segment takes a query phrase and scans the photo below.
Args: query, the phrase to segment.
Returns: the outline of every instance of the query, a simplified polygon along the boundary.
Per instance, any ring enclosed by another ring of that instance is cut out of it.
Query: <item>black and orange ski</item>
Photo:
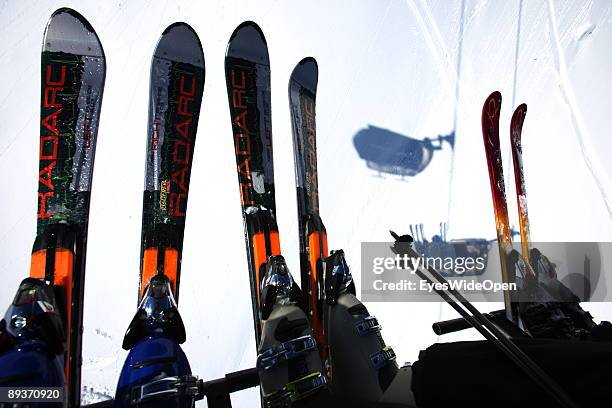
[[[259,26],[248,20],[237,27],[230,38],[226,52],[225,69],[240,194],[248,258],[255,337],[258,345],[261,335],[261,325],[260,308],[261,300],[260,287],[268,257],[272,255],[280,255],[280,244],[276,216],[271,117],[270,74],[270,65],[266,41]]]
[[[318,77],[318,68],[315,58],[308,57],[299,62],[292,72],[289,83],[289,98],[293,136],[293,142],[298,210],[300,260],[301,272],[301,285],[306,301],[306,311],[310,316],[314,336],[321,347],[322,357],[326,358],[326,344],[324,327],[323,304],[324,299],[323,262],[328,255],[328,247],[326,230],[319,214],[319,204],[315,112],[316,96]]]
[[[41,58],[41,106],[38,193],[37,235],[32,252],[30,277],[44,280],[53,285],[60,306],[65,333],[65,375],[68,406],[79,406],[83,308],[88,220],[96,142],[106,69],[104,52],[95,31],[85,19],[74,10],[63,8],[54,12],[46,27]]]
[[[186,23],[176,23],[169,26],[162,34],[154,52],[151,66],[149,98],[149,116],[145,170],[145,187],[143,199],[141,254],[141,264],[138,299],[139,303],[151,278],[159,273],[165,275],[171,284],[175,301],[178,301],[183,240],[192,163],[205,77],[205,64],[201,43],[195,31]]]

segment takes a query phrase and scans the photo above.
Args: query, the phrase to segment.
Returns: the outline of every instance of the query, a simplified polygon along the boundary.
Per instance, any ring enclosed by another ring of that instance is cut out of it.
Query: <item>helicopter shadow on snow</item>
[[[454,149],[455,135],[454,129],[449,135],[441,135],[431,138],[416,139],[409,136],[400,134],[377,126],[368,125],[368,127],[358,131],[353,138],[353,144],[361,159],[365,161],[368,168],[376,170],[381,178],[383,173],[407,177],[414,177],[423,171],[430,163],[436,150],[442,150],[445,141]]]

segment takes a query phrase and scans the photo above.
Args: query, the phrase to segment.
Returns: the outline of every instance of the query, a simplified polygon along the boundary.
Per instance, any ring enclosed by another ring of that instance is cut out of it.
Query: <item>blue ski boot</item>
[[[145,407],[149,408],[164,407],[186,408],[194,406],[194,395],[198,393],[197,378],[191,375],[191,370],[187,359],[180,346],[186,339],[185,328],[172,293],[170,282],[165,275],[159,274],[151,278],[135,316],[130,324],[123,341],[123,348],[130,351],[122,369],[117,388],[114,407]]]
[[[14,299],[0,323],[0,387],[65,387],[64,363],[65,337],[62,321],[53,286],[48,281],[32,278],[26,278],[21,283]],[[49,406],[49,404],[28,404],[32,407],[38,407]]]

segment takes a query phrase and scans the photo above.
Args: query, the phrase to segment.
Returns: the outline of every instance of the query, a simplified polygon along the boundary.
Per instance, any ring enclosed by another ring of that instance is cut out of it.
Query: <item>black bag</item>
[[[433,345],[420,353],[418,362],[414,363],[412,388],[419,408],[444,407],[496,408],[507,407],[517,408],[528,407],[558,407],[557,403],[526,374],[497,349],[494,345],[486,341],[443,343]],[[583,408],[612,406],[612,343],[539,339],[514,339],[515,343],[545,371]]]

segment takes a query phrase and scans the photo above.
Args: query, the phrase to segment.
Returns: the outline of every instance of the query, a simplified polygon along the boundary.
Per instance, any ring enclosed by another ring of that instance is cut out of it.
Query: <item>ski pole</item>
[[[453,289],[443,290],[433,289],[439,295],[469,323],[528,375],[557,402],[562,406],[568,408],[580,408],[561,387],[508,337],[458,292]],[[434,281],[424,273],[428,273],[445,286],[450,287],[445,278],[432,268],[425,268],[418,266],[415,272],[419,277],[432,285]],[[408,244],[405,249],[408,255],[412,257],[420,257]]]
[[[442,335],[464,330],[472,327],[464,318],[460,317],[460,318],[451,319],[434,323],[432,325],[432,330],[438,335]],[[483,314],[486,318],[493,322],[497,323],[500,318],[506,319],[505,310],[499,310]]]

